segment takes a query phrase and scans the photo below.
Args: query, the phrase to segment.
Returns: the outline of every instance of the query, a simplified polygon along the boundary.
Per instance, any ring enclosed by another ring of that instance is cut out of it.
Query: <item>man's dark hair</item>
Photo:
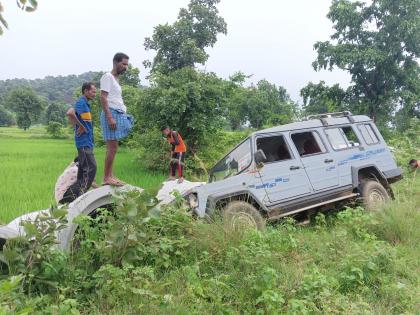
[[[86,90],[90,90],[95,84],[92,82],[85,82],[84,84],[83,82],[82,89],[82,94],[84,94]]]
[[[416,163],[416,160],[415,159],[412,159],[409,161],[409,165],[412,165]]]
[[[166,129],[170,129],[169,126],[162,126],[161,129],[161,131],[164,131]]]
[[[123,53],[119,52],[120,53],[116,53],[113,58],[113,62],[115,63],[119,63],[120,62],[124,59],[129,59],[128,55],[127,55]]]

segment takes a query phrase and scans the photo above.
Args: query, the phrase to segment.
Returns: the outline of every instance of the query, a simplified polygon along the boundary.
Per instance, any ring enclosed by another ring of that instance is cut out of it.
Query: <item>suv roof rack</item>
[[[336,118],[347,117],[350,123],[354,123],[355,122],[351,112],[349,111],[343,111],[341,112],[326,113],[320,114],[310,115],[305,118],[304,120],[319,119],[320,119],[322,123],[324,126],[328,126],[328,122],[327,122],[326,118]]]

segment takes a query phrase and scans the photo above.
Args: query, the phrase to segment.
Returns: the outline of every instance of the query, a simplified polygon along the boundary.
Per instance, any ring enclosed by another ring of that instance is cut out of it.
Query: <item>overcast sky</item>
[[[142,64],[142,60],[153,58],[153,52],[145,52],[143,44],[144,38],[152,35],[154,26],[174,21],[180,8],[188,4],[189,0],[113,0],[39,0],[38,10],[33,13],[24,13],[17,8],[15,0],[2,0],[5,10],[4,16],[9,24],[9,28],[0,39],[0,79],[23,78],[31,79],[54,75],[79,74],[88,71],[111,70],[113,53],[120,51],[127,53],[133,65],[140,68],[143,85],[147,85],[146,77],[147,71]],[[311,65],[316,56],[312,46],[316,41],[328,39],[332,32],[331,23],[326,17],[331,0],[222,0],[218,9],[228,25],[228,35],[220,35],[214,48],[208,50],[210,57],[204,68],[226,79],[235,72],[240,71],[252,76],[250,83],[264,78],[274,83],[285,87],[294,100],[299,100],[299,90],[310,81],[315,82],[323,80],[330,84],[339,83],[344,86],[348,86],[349,78],[347,73],[338,70],[315,72]]]

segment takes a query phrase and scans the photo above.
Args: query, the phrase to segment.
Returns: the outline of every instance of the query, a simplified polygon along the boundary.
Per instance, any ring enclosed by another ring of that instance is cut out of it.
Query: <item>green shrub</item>
[[[10,275],[18,275],[22,276],[22,286],[26,292],[30,294],[34,292],[49,292],[57,290],[57,281],[66,265],[67,261],[67,256],[62,252],[53,247],[56,243],[56,238],[55,233],[59,230],[64,228],[66,224],[66,216],[67,212],[63,210],[51,208],[48,213],[43,211],[37,216],[33,222],[29,221],[22,221],[21,225],[24,227],[25,235],[10,239],[6,243],[3,248],[1,258],[6,264]]]
[[[100,310],[106,310],[111,308],[115,305],[127,305],[135,304],[140,305],[146,303],[159,303],[158,295],[152,292],[155,286],[156,278],[152,267],[136,267],[127,264],[122,266],[121,268],[110,265],[104,265],[94,274],[93,278],[96,284],[95,293],[99,301],[101,301]]]
[[[138,163],[147,169],[160,171],[165,172],[169,172],[170,149],[170,145],[164,138],[159,130],[155,129],[156,130],[150,130],[143,133],[135,133],[129,143],[129,145],[135,152]]]
[[[393,148],[394,154],[397,160],[398,165],[403,167],[407,171],[409,170],[408,166],[408,162],[412,159],[419,159],[420,153],[420,120],[414,117],[410,122],[411,128],[408,129],[401,133],[395,134],[387,141],[389,145]]]
[[[46,127],[46,130],[47,132],[52,138],[59,139],[65,138],[65,133],[63,127],[61,123],[55,121],[50,121]]]
[[[20,287],[19,287],[24,277],[20,275],[18,276],[12,276],[4,280],[0,280],[0,314],[11,315],[11,314],[24,315],[30,314],[33,310],[32,300],[31,302],[24,294],[21,293]]]

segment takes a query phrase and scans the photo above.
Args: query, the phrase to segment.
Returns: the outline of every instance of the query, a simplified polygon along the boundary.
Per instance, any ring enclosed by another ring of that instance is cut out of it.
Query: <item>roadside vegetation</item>
[[[71,254],[60,252],[53,247],[53,231],[65,223],[63,210],[52,210],[51,218],[45,217],[34,223],[23,225],[29,236],[6,243],[3,253],[3,272],[9,276],[0,282],[0,310],[5,314],[138,314],[235,314],[239,313],[256,314],[415,314],[419,308],[420,266],[419,248],[420,200],[419,196],[420,180],[412,174],[397,186],[396,199],[378,212],[370,213],[359,207],[345,209],[336,213],[317,215],[311,225],[301,227],[292,219],[283,220],[261,232],[252,230],[234,231],[226,229],[221,222],[206,223],[192,218],[182,203],[157,211],[152,209],[153,202],[149,195],[132,193],[117,199],[115,214],[104,210],[97,218],[79,217],[79,240]]]

